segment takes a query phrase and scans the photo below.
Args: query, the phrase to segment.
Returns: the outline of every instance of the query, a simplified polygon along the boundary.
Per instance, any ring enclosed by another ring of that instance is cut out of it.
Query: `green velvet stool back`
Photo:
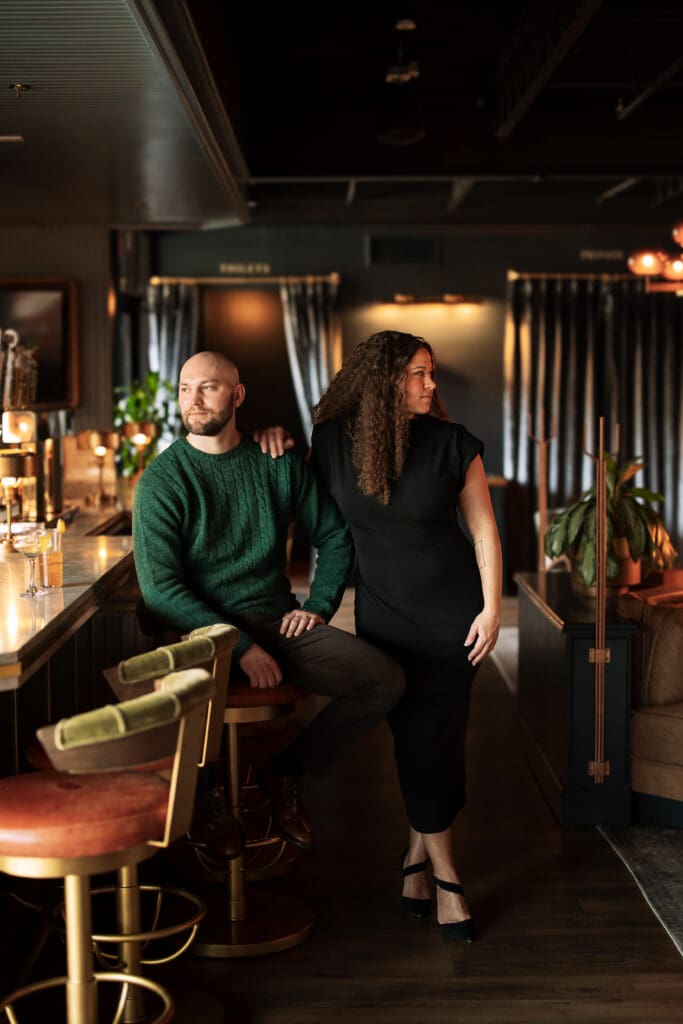
[[[219,758],[225,704],[233,650],[239,638],[239,632],[234,626],[226,624],[217,624],[193,630],[185,639],[127,659],[116,666],[105,670],[104,675],[115,694],[120,700],[150,692],[157,679],[167,673],[197,666],[206,669],[214,679],[214,694],[209,707],[205,739],[200,760],[200,766]]]

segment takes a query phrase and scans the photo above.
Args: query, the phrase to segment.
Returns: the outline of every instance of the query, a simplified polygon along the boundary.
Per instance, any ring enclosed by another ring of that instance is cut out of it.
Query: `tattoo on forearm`
[[[475,550],[477,565],[480,569],[486,566],[486,558],[485,558],[483,541],[476,541]]]

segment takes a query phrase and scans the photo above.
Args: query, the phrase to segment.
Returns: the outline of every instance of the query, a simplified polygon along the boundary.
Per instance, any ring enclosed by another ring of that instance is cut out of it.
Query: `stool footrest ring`
[[[203,899],[191,892],[181,888],[151,885],[139,885],[140,892],[154,892],[159,897],[158,908],[155,914],[155,922],[158,918],[160,903],[164,896],[174,896],[193,905],[196,909],[189,917],[177,923],[160,928],[154,927],[150,930],[124,934],[116,933],[92,933],[93,944],[132,942],[148,943],[152,941],[170,937],[186,931],[192,932],[181,947],[166,956],[152,959],[143,958],[140,962],[144,965],[159,965],[176,959],[190,947],[196,935],[199,924],[206,915],[206,905]],[[115,894],[117,890],[114,886],[92,889],[92,897]],[[100,959],[115,961],[115,957],[98,949],[97,954]]]
[[[132,975],[119,972],[95,972],[92,976],[97,983],[118,983],[122,985],[122,991],[117,1010],[110,1024],[120,1024],[124,1007],[130,985],[138,986],[154,993],[163,1003],[160,1015],[146,1022],[149,1024],[166,1024],[173,1016],[174,1006],[170,995],[162,986],[151,980],[138,975]],[[4,1010],[7,1014],[10,1024],[20,1024],[20,1019],[15,1015],[13,1004],[24,997],[52,988],[67,985],[70,979],[64,976],[41,980],[10,993],[0,1004],[0,1010]]]

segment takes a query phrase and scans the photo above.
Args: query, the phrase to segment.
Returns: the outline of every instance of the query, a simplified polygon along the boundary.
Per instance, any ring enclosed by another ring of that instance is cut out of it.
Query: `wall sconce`
[[[2,438],[5,443],[17,444],[34,442],[38,440],[38,414],[28,410],[7,410],[2,413]]]
[[[103,481],[104,464],[108,451],[117,451],[120,444],[120,436],[118,432],[110,430],[84,430],[77,435],[77,448],[82,449],[91,449],[96,458],[98,470],[98,488],[95,498],[95,505],[102,506],[115,502],[115,496],[109,494],[104,490]]]
[[[20,481],[23,474],[24,460],[23,456],[19,454],[0,453],[0,478],[3,488],[3,496],[6,512],[6,535],[0,539],[0,545],[4,551],[17,551],[12,541],[12,502],[15,496],[16,488]]]
[[[421,296],[408,293],[396,293],[393,297],[393,303],[400,305],[425,304],[456,305],[483,305],[483,300],[481,297],[448,292],[439,295]]]
[[[137,476],[141,474],[144,468],[144,454],[145,450],[151,443],[157,435],[157,426],[154,422],[148,421],[138,421],[123,424],[123,435],[130,440],[135,447],[138,458],[138,465]]]

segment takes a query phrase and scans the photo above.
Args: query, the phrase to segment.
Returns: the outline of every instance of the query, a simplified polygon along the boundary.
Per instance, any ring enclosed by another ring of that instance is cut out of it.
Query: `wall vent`
[[[427,237],[378,237],[366,236],[366,265],[371,266],[386,264],[437,264],[441,262],[441,250],[440,239]]]

